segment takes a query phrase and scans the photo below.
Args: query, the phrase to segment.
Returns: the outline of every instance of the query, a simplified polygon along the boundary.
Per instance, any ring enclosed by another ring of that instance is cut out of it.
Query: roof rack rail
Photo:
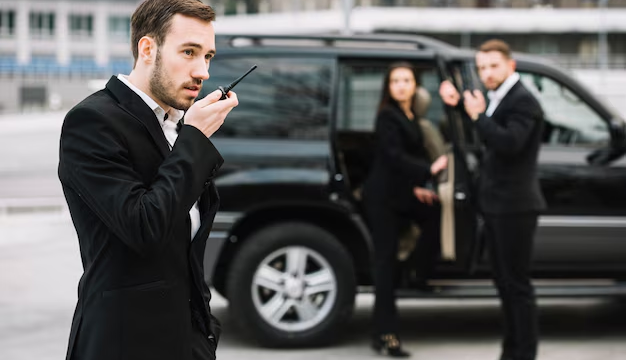
[[[349,48],[378,48],[412,50],[416,50],[450,48],[456,48],[453,46],[421,35],[375,34],[337,35],[286,35],[264,34],[226,34],[222,35],[218,35],[228,46],[235,47],[260,47],[264,46],[281,47],[326,47]]]

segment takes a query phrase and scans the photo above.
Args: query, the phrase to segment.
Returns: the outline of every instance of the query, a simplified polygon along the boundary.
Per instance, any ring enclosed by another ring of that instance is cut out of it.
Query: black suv
[[[217,37],[218,56],[212,62],[206,92],[231,82],[255,64],[259,67],[236,87],[240,103],[212,139],[226,160],[216,181],[221,195],[221,207],[207,246],[205,261],[206,281],[228,300],[232,316],[242,330],[247,330],[260,344],[288,346],[311,345],[333,341],[352,311],[356,293],[372,291],[372,243],[361,210],[360,189],[371,160],[374,121],[385,71],[391,62],[409,60],[420,72],[420,114],[440,135],[445,149],[453,160],[447,181],[447,212],[444,217],[443,252],[433,281],[435,292],[421,292],[403,285],[412,264],[405,264],[398,276],[398,295],[409,297],[495,297],[480,239],[480,218],[475,212],[473,189],[481,149],[465,115],[442,104],[437,91],[442,78],[451,79],[460,90],[479,87],[473,63],[473,53],[425,37],[401,35],[375,35],[351,36],[287,36],[235,35]],[[535,57],[515,55],[522,81],[541,103],[547,118],[539,161],[539,177],[550,209],[540,218],[534,254],[534,275],[539,296],[600,296],[626,294],[626,237],[626,162],[621,157],[624,152],[624,121],[572,77]],[[415,245],[417,229],[408,229],[398,255],[402,262]]]

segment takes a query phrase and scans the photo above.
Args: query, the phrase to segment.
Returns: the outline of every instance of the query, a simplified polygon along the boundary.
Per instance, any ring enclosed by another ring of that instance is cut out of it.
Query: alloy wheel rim
[[[258,314],[269,324],[274,328],[289,332],[300,331],[305,331],[314,327],[327,318],[335,303],[337,294],[337,282],[335,273],[326,259],[317,252],[309,248],[300,246],[290,246],[273,251],[261,261],[253,277],[251,287],[253,303]]]

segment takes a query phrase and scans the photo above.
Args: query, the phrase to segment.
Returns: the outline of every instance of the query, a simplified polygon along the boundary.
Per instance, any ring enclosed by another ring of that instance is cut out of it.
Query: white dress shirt
[[[520,74],[515,72],[509,76],[496,90],[492,90],[488,91],[487,95],[489,99],[489,105],[485,113],[486,116],[491,117],[499,105],[501,101],[515,84],[520,80]]]
[[[145,103],[153,110],[161,126],[171,151],[174,146],[178,135],[177,128],[177,124],[184,115],[184,111],[172,108],[166,113],[155,101],[129,81],[125,75],[119,74],[118,79],[126,85],[144,100]],[[191,221],[191,239],[193,239],[201,224],[198,201],[196,201],[190,210],[189,213]]]

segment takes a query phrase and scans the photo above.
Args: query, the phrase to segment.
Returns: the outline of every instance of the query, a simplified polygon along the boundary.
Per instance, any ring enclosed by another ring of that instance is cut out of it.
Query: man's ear
[[[511,72],[515,72],[516,68],[516,61],[514,59],[510,59],[509,62],[509,67],[510,65]]]
[[[144,36],[139,40],[138,45],[138,61],[145,62],[143,63],[149,64],[153,63],[156,57],[157,50],[156,41],[152,37],[148,36]]]

